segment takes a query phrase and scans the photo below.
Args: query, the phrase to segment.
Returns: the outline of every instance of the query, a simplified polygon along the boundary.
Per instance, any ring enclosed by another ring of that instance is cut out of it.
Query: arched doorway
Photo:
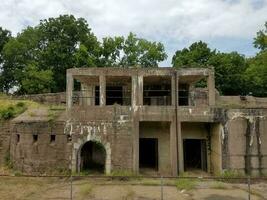
[[[82,147],[80,151],[80,158],[79,167],[80,171],[91,173],[103,173],[105,172],[106,154],[105,148],[100,142],[94,141],[87,141]]]

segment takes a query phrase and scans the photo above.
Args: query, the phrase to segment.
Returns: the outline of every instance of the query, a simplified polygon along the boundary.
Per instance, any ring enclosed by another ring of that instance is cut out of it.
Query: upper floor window
[[[143,105],[171,105],[171,76],[145,76],[143,80]]]

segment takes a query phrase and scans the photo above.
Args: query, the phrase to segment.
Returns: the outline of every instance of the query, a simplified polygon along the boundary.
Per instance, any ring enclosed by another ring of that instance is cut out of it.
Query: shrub
[[[2,110],[0,114],[1,114],[1,118],[6,120],[14,117],[15,115],[15,110],[13,106],[9,106],[7,109],[3,110]]]

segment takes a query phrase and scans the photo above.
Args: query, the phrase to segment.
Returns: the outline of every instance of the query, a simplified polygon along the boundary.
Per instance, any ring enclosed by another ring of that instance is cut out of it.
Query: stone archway
[[[89,144],[96,144],[100,145],[104,148],[103,150],[105,153],[104,168],[103,170],[105,174],[110,174],[111,170],[111,152],[110,143],[102,143],[101,141],[97,140],[86,140],[84,141],[80,139],[78,141],[73,144],[72,161],[71,166],[70,166],[72,171],[80,173],[83,166],[81,166],[85,164],[84,163],[82,159],[82,154],[84,146],[85,147]]]
[[[79,165],[80,171],[87,171],[91,173],[104,173],[105,169],[106,152],[104,147],[101,143],[94,141],[89,141],[85,143],[84,143],[80,151],[80,155],[78,155],[80,160]]]

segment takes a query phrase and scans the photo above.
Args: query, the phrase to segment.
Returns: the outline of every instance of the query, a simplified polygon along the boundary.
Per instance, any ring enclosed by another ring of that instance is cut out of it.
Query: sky
[[[253,46],[253,39],[256,35],[256,32],[264,28],[264,24],[267,19],[267,0],[131,0],[133,1],[125,0],[2,0],[0,4],[0,26],[11,31],[15,35],[26,27],[37,25],[41,19],[45,19],[51,17],[56,17],[62,14],[73,14],[76,18],[81,17],[85,18],[95,35],[100,39],[107,36],[116,36],[120,35],[127,36],[129,32],[133,32],[138,36],[146,39],[163,43],[169,58],[160,64],[160,66],[171,66],[171,59],[175,51],[187,47],[194,42],[201,40],[208,43],[210,48],[223,52],[227,52],[236,51],[249,57],[255,55],[257,51]]]

